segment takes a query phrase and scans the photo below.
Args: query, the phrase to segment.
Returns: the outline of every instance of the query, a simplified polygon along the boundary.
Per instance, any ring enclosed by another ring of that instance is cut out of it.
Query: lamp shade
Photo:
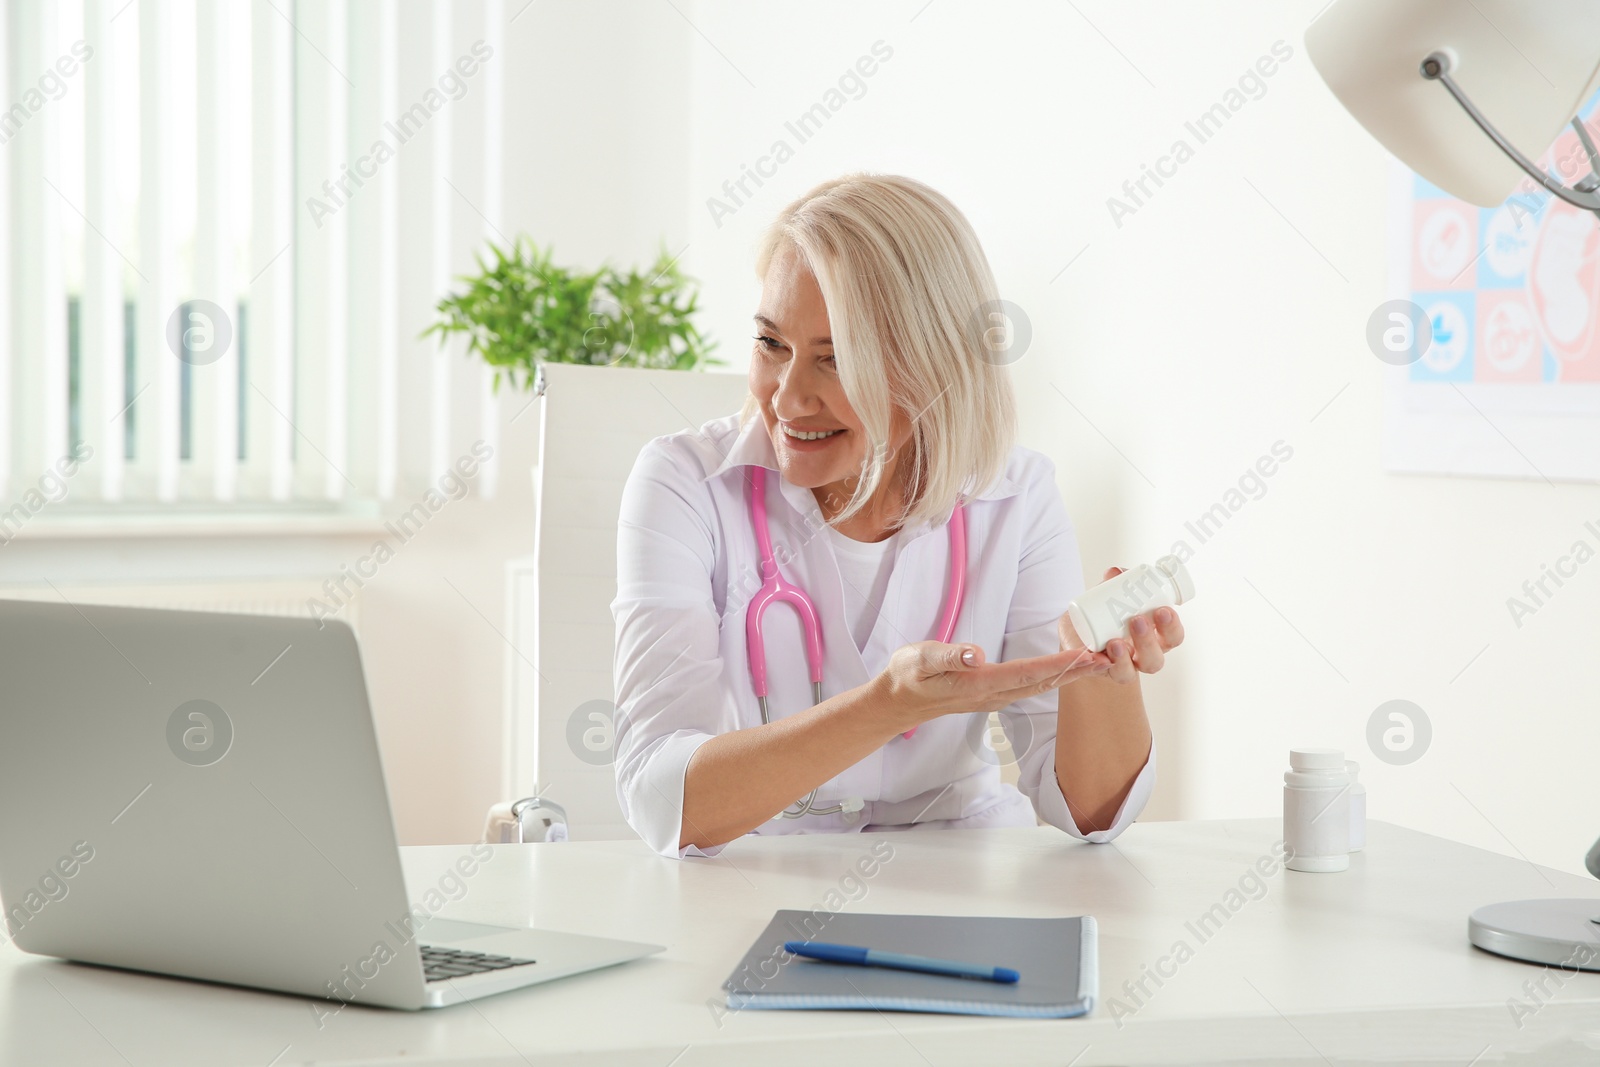
[[[1306,53],[1338,99],[1369,133],[1415,172],[1455,197],[1485,207],[1498,206],[1529,178],[1474,122],[1444,87],[1419,74],[1421,60],[1437,51],[1449,56],[1451,77],[1484,116],[1527,157],[1537,161],[1600,83],[1600,2],[1580,0],[1335,0],[1305,32]],[[1589,171],[1585,160],[1577,160],[1578,171],[1557,174],[1566,183]]]

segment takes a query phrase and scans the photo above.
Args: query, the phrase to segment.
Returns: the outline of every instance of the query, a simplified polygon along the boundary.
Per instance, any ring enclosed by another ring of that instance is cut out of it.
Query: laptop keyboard
[[[432,982],[535,964],[536,960],[423,945],[421,950],[426,982]]]

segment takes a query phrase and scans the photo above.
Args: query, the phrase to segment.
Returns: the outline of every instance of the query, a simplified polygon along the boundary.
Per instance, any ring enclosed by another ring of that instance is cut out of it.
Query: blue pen
[[[918,972],[995,981],[1003,983],[1017,983],[1021,977],[1017,971],[1002,967],[988,967],[967,963],[871,949],[863,947],[804,941],[789,941],[784,944],[785,952],[822,961],[882,967]]]

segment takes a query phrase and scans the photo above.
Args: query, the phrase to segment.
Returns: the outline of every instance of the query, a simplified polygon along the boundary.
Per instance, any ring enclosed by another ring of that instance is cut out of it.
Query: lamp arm
[[[1596,171],[1596,148],[1581,123],[1575,118],[1572,123],[1589,156],[1591,170],[1596,175],[1582,180],[1576,188],[1570,188],[1544,173],[1493,126],[1449,75],[1449,58],[1441,52],[1433,52],[1421,62],[1420,72],[1424,78],[1440,82],[1479,128],[1497,144],[1503,152],[1544,188],[1567,203],[1592,212],[1600,213],[1600,196],[1593,191],[1600,186],[1600,171]]]
[[[1600,187],[1600,151],[1596,147],[1587,130],[1578,117],[1574,116],[1570,123],[1585,150],[1591,171],[1591,175],[1579,181],[1574,187],[1583,192],[1591,192]]]

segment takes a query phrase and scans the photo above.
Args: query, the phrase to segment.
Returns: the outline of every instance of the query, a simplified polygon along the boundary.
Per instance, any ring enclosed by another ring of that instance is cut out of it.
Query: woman
[[[1155,752],[1137,680],[1182,641],[1181,622],[1169,607],[1131,621],[1131,640],[1113,640],[1101,654],[1084,650],[1064,612],[1083,586],[1078,549],[1046,456],[1014,444],[1014,404],[1007,372],[985,343],[997,289],[969,222],[946,198],[919,182],[896,176],[854,175],[823,183],[785,208],[761,243],[756,269],[762,284],[744,411],[647,444],[627,481],[620,514],[615,662],[618,707],[615,762],[619,800],[629,823],[663,856],[713,855],[740,834],[1036,825],[1036,816],[1081,839],[1109,841],[1140,813],[1154,783]],[[778,600],[760,618],[763,642],[752,642],[746,617],[775,566],[782,579],[808,592],[820,632],[821,686],[812,686],[801,612]],[[1004,783],[986,733],[988,712],[997,711],[1017,760],[1020,789]],[[762,565],[757,504],[764,505],[773,563]],[[960,608],[948,640],[927,640],[954,604]],[[966,562],[964,596],[952,592],[958,558]],[[767,698],[757,698],[764,663]]]

